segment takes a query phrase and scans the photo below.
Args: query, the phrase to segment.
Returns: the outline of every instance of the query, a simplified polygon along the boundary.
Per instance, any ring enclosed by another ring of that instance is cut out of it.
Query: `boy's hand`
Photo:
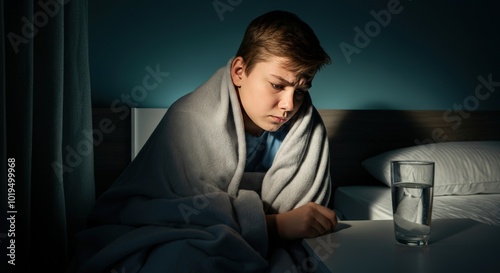
[[[336,215],[334,211],[330,209],[313,202],[310,202],[300,207],[287,212],[275,215],[275,219],[276,230],[280,238],[287,240],[316,237],[332,231],[337,223]]]

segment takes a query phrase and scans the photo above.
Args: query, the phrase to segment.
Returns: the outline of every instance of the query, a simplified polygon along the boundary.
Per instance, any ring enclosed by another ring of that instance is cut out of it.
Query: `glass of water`
[[[416,246],[423,246],[427,245],[430,237],[433,199],[434,171],[435,166],[434,162],[429,161],[425,161],[403,160],[405,161],[391,161],[391,183],[392,197],[393,215],[395,238],[397,242],[407,245]]]

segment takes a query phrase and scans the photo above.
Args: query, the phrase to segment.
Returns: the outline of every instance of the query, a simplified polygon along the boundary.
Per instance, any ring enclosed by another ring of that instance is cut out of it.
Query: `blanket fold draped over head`
[[[329,168],[329,155],[326,131],[319,115],[308,97],[293,119],[291,128],[277,153],[270,169],[263,175],[245,174],[246,147],[243,120],[237,93],[230,77],[231,59],[227,65],[219,70],[205,83],[173,104],[137,156],[109,189],[99,197],[89,217],[89,227],[77,236],[77,255],[78,272],[257,272],[264,271],[268,265],[266,258],[268,243],[265,214],[285,212],[311,201],[324,205],[328,204],[331,188]],[[247,178],[258,179],[261,191],[245,190],[242,186]]]

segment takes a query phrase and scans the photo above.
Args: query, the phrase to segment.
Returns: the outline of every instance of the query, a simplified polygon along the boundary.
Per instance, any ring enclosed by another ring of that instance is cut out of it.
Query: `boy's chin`
[[[271,132],[275,132],[279,130],[283,124],[278,125],[268,126],[267,128],[263,128],[264,131]]]

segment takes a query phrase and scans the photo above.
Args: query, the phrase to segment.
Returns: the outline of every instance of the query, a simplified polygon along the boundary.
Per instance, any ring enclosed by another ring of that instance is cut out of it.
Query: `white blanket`
[[[260,272],[269,269],[268,242],[265,214],[285,212],[311,201],[324,205],[328,204],[331,188],[329,169],[329,151],[326,131],[319,115],[308,97],[294,119],[290,121],[294,123],[282,144],[271,167],[267,173],[260,175],[244,173],[246,154],[245,135],[242,116],[236,91],[229,75],[231,59],[226,66],[217,71],[207,82],[172,105],[139,154],[112,186],[98,200],[89,218],[89,228],[77,235],[77,255],[78,272],[247,272]],[[244,189],[247,184],[260,185],[260,190]]]

